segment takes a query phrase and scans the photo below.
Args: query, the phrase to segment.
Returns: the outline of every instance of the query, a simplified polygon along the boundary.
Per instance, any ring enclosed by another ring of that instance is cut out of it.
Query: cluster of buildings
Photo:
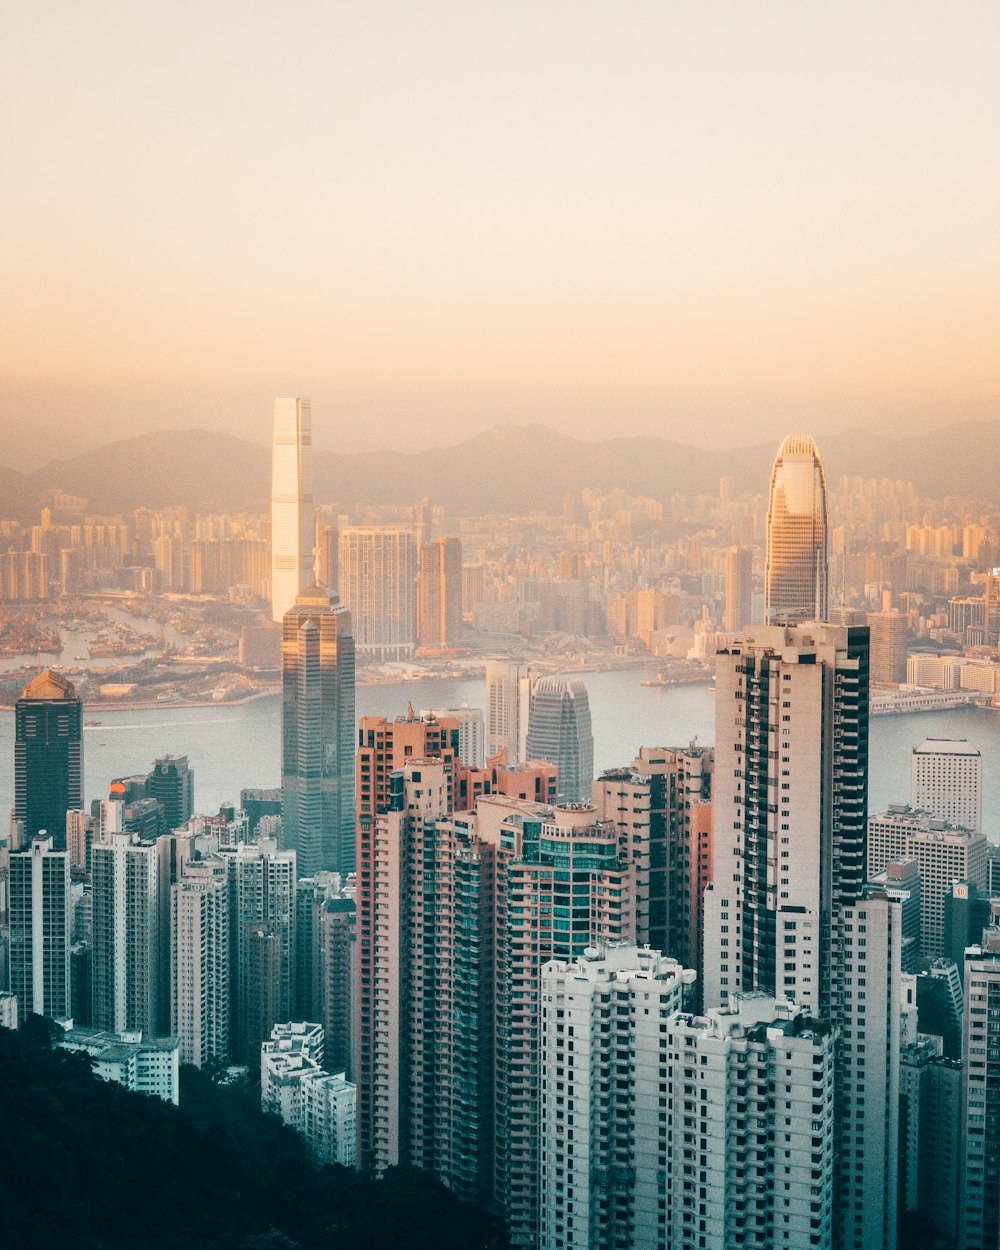
[[[716,746],[646,747],[595,779],[589,707],[582,682],[535,677],[520,661],[489,665],[486,716],[468,707],[356,718],[354,610],[318,578],[304,462],[308,412],[301,401],[282,401],[276,417],[274,571],[283,685],[281,789],[242,791],[240,805],[197,817],[187,760],[168,756],[84,810],[79,701],[65,680],[47,672],[25,689],[17,710],[16,795],[0,890],[6,1024],[36,1011],[66,1021],[64,1044],[87,1050],[101,1074],[175,1100],[177,1064],[259,1067],[262,1105],[302,1133],[312,1159],[381,1173],[400,1164],[430,1171],[461,1198],[491,1204],[507,1219],[512,1245],[541,1250],[720,1250],[732,1246],[878,1250],[903,1244],[912,1219],[960,1250],[994,1250],[1000,1231],[1000,1073],[1000,860],[982,832],[982,759],[969,742],[929,739],[913,749],[910,802],[868,813],[868,742],[875,630],[865,621],[830,621],[831,543],[823,468],[811,439],[786,439],[771,475],[762,625],[744,620],[716,641]],[[734,555],[733,621],[747,600],[747,557]],[[435,602],[448,600],[443,555]]]

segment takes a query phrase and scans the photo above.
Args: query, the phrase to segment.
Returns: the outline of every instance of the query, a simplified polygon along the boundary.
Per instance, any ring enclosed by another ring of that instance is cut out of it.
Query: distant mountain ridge
[[[707,450],[652,436],[582,440],[539,425],[498,425],[455,446],[405,453],[390,450],[349,455],[320,450],[314,454],[316,500],[340,504],[348,512],[356,503],[406,505],[426,494],[455,514],[518,513],[559,510],[564,493],[586,487],[617,489],[664,500],[675,494],[717,493],[721,475],[732,476],[737,491],[766,491],[776,445],[769,442],[736,449]],[[166,430],[134,436],[52,462],[27,474],[0,467],[0,513],[34,520],[43,491],[55,487],[86,497],[91,511],[113,513],[178,505],[197,511],[258,512],[269,508],[271,452],[266,447],[218,432]],[[830,485],[844,475],[910,480],[920,494],[973,496],[1000,503],[1000,420],[956,424],[928,433],[894,439],[855,429],[818,440]]]

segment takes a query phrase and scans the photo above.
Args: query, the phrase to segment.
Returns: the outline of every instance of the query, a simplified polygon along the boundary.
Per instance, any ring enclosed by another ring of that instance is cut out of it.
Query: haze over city
[[[0,65],[6,132],[5,246],[0,260],[3,433],[30,439],[32,426],[54,431],[65,454],[145,428],[220,428],[266,443],[273,395],[304,392],[331,419],[318,428],[319,445],[346,451],[447,445],[498,422],[539,422],[582,435],[654,433],[709,447],[779,439],[788,428],[911,430],[995,416],[1000,386],[1000,171],[991,151],[1000,123],[1000,13],[993,4],[850,3],[833,6],[633,3],[623,10],[595,3],[239,6],[223,2],[200,10],[132,8],[101,0],[85,7],[24,5],[7,15]]]

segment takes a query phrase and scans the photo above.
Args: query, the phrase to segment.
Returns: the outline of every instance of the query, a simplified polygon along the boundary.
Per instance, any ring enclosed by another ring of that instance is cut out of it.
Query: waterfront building
[[[339,589],[341,598],[351,614],[358,651],[377,663],[405,661],[413,658],[416,640],[416,606],[417,552],[412,533],[405,528],[389,526],[348,526],[341,529],[339,552]]]
[[[122,804],[109,802],[100,837],[92,846],[92,1023],[97,1029],[117,1032],[138,1031],[155,1037],[158,1023],[161,926],[160,901],[158,852],[155,840],[141,840],[121,826]]]
[[[70,1018],[72,1010],[70,938],[72,921],[69,853],[54,848],[51,834],[37,834],[26,849],[10,852],[8,867],[9,980],[11,993],[15,994],[20,1023],[31,1013],[59,1019]]]
[[[897,685],[906,681],[908,625],[906,616],[899,612],[885,611],[867,614],[867,622],[870,630],[871,646],[871,681],[873,685],[882,686]]]
[[[51,836],[53,850],[65,850],[67,811],[83,808],[82,702],[71,683],[59,673],[46,669],[25,685],[15,705],[15,744],[14,819],[19,822],[25,844],[43,830]]]
[[[271,590],[272,620],[281,622],[299,594],[313,580],[315,533],[313,490],[311,410],[309,401],[301,398],[275,399],[273,434],[271,516]]]
[[[945,899],[955,882],[969,881],[985,894],[987,887],[987,838],[981,833],[953,826],[929,813],[903,805],[891,805],[887,812],[871,816],[867,822],[868,864],[869,878],[881,872],[891,860],[912,859],[918,866],[920,877],[920,945],[923,958],[936,958],[945,954],[944,913]]]
[[[662,1067],[670,1061],[671,1049],[663,1023],[687,1006],[697,974],[656,951],[626,943],[588,947],[577,960],[550,960],[541,968],[540,1120],[541,1144],[539,1250],[570,1246],[575,1250],[667,1244],[665,1210],[660,1207],[667,1152],[668,1117],[659,1115],[669,1102],[661,1088]]]
[[[162,831],[167,832],[184,827],[194,814],[194,774],[186,755],[167,754],[155,760],[148,778],[148,797],[158,801],[162,810]]]
[[[826,480],[822,464],[814,439],[791,434],[781,444],[773,466],[768,501],[765,572],[765,619],[768,624],[796,624],[807,621],[826,621],[828,617],[828,549]]]
[[[531,693],[527,745],[527,753],[530,758],[548,760],[556,764],[558,772],[558,798],[560,803],[589,802],[593,777],[593,737],[588,693],[583,681],[561,677],[540,678]]]
[[[229,894],[226,864],[215,856],[187,862],[179,879],[171,888],[171,1033],[180,1039],[180,1061],[200,1067],[210,1063],[228,1063],[230,1058],[230,1015]]]
[[[282,646],[282,848],[296,851],[299,874],[309,877],[319,870],[352,871],[354,864],[354,793],[355,651],[351,615],[332,592],[317,583],[299,594],[284,616]]]
[[[911,763],[911,807],[925,811],[953,825],[977,832],[982,829],[982,759],[980,751],[966,739],[944,739],[928,738],[913,748]]]
[[[512,661],[488,660],[486,667],[488,720],[486,753],[489,760],[506,751],[505,764],[516,765],[526,758],[531,686],[527,665]]]
[[[462,611],[462,547],[460,538],[451,537],[428,541],[416,547],[419,553],[419,569],[417,603],[417,640],[420,647],[429,649],[450,647],[461,642],[463,630]]]

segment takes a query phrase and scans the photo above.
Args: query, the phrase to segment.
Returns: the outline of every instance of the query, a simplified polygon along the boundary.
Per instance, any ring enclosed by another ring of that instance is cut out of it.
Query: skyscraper
[[[194,772],[190,769],[187,755],[167,754],[155,760],[147,782],[149,796],[160,804],[162,811],[162,831],[167,832],[184,827],[194,812]]]
[[[313,502],[311,418],[309,400],[297,398],[275,399],[274,415],[272,475],[272,564],[271,583],[272,619],[281,622],[297,596],[312,581],[314,564],[315,526]]]
[[[765,626],[753,629],[717,655],[716,736],[713,806],[713,879],[705,894],[704,1005],[721,1006],[731,990],[758,990],[788,997],[825,1016],[829,1013],[831,920],[833,905],[857,901],[864,885],[868,766],[868,628],[812,624],[795,627]]]
[[[53,849],[62,850],[66,845],[66,817],[69,810],[83,808],[82,703],[71,683],[60,674],[47,669],[25,685],[15,707],[15,790],[14,819],[20,824],[25,846],[43,829],[51,836]]]
[[[92,964],[93,1024],[98,1028],[116,1031],[139,1030],[151,1036],[157,1034],[161,927],[158,853],[155,841],[141,841],[121,827],[122,803],[107,802],[100,837],[92,846],[93,957]]]
[[[71,932],[70,877],[68,851],[54,849],[51,835],[36,835],[26,849],[11,853],[9,860],[10,987],[17,998],[18,1017],[21,1022],[31,1013],[64,1019],[72,1014],[70,938]]]
[[[187,863],[179,881],[171,887],[171,1034],[180,1038],[180,1061],[199,1067],[211,1062],[228,1063],[230,1056],[230,993],[228,889],[226,865],[214,856]]]
[[[723,628],[725,633],[735,633],[751,623],[752,610],[752,548],[745,546],[732,546],[726,551],[725,570],[725,598]]]
[[[588,694],[583,681],[561,677],[541,678],[531,694],[527,746],[529,758],[549,760],[558,766],[558,802],[563,803],[589,802],[593,777],[593,738]]]
[[[982,759],[980,751],[966,739],[929,739],[913,747],[911,762],[911,806],[960,827],[976,832],[982,828]]]
[[[424,648],[435,648],[451,646],[461,641],[463,628],[462,613],[462,547],[460,539],[454,537],[438,539],[419,547],[419,571],[417,605],[417,634],[419,645]]]
[[[354,866],[354,790],[355,656],[350,614],[333,593],[316,583],[298,595],[284,617],[282,641],[283,712],[282,717],[282,846],[297,852],[299,874],[307,877],[324,868],[348,873]]]
[[[797,624],[806,621],[825,621],[828,617],[828,548],[826,484],[822,463],[814,440],[806,436],[789,435],[781,444],[772,469],[768,504],[765,575],[765,619],[767,623]]]
[[[357,649],[379,663],[412,659],[416,640],[416,605],[417,551],[412,533],[405,528],[389,526],[351,526],[341,529],[339,553],[339,593],[351,615]]]
[[[526,744],[530,703],[530,681],[527,666],[513,661],[487,661],[486,667],[488,716],[486,753],[488,759],[506,751],[506,764],[513,766],[520,763],[526,758]]]

